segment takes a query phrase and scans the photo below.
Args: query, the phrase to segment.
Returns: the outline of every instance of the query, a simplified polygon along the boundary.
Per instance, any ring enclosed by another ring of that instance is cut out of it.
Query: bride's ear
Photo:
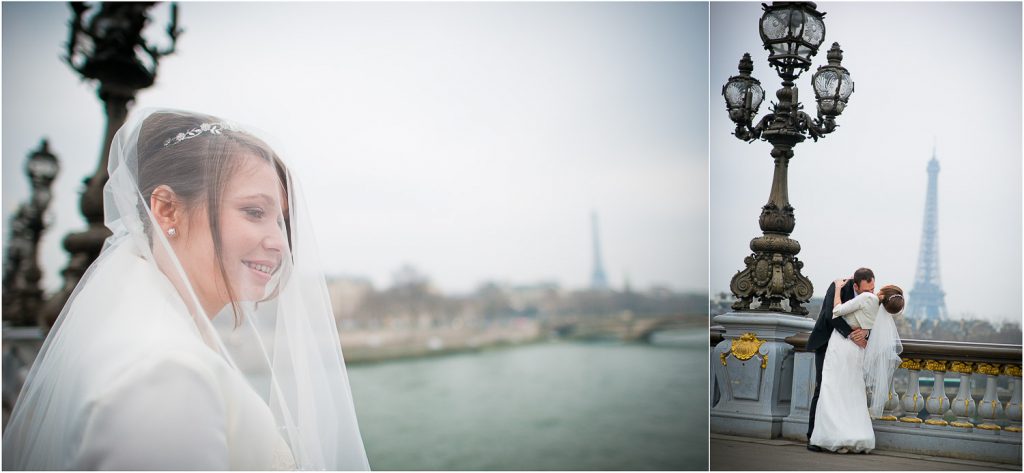
[[[181,204],[173,190],[169,186],[163,185],[159,185],[152,193],[150,197],[150,208],[153,214],[154,218],[164,234],[168,234],[169,230],[174,229],[176,233],[183,220],[183,211]]]

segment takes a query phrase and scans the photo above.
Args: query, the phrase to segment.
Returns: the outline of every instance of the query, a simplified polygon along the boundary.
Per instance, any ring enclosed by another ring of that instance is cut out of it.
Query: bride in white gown
[[[280,159],[266,143],[237,125],[217,118],[184,111],[142,111],[120,129],[112,144],[104,196],[105,222],[113,233],[69,299],[33,366],[3,436],[3,469],[240,470],[295,469],[368,470],[368,464],[359,431],[339,340],[300,188]]]
[[[820,392],[813,431],[809,443],[830,451],[841,453],[855,452],[866,453],[875,448],[875,439],[871,419],[880,416],[888,396],[892,374],[900,362],[899,353],[903,350],[892,315],[900,315],[905,303],[903,292],[898,286],[889,285],[880,289],[878,295],[865,291],[845,303],[841,303],[837,289],[833,309],[833,317],[843,317],[851,327],[871,330],[865,350],[835,331],[831,334],[823,365]],[[836,287],[842,287],[846,280],[836,280]],[[867,391],[873,392],[870,405],[867,399]],[[880,311],[880,305],[886,309]]]

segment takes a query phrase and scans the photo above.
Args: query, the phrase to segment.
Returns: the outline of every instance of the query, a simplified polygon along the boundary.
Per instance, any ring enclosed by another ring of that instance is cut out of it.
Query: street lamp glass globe
[[[849,98],[852,93],[854,89],[854,84],[847,71],[844,69],[841,73],[841,77],[839,91],[839,98],[845,102]]]
[[[805,70],[809,68],[811,59],[825,38],[825,26],[822,20],[822,14],[816,10],[816,6],[809,2],[775,2],[770,6],[764,6],[765,12],[760,22],[760,34],[766,50],[770,51],[769,63],[780,68]]]
[[[763,99],[763,89],[757,84],[746,80],[738,79],[729,82],[725,88],[725,98],[729,108],[736,108],[749,107],[753,113],[758,109]],[[750,95],[750,103],[746,104],[748,91]]]
[[[26,166],[27,172],[32,179],[40,179],[52,181],[56,176],[59,170],[59,166],[56,156],[49,152],[48,145],[45,141],[40,146],[40,148],[32,153],[27,161]]]
[[[812,15],[804,15],[805,20],[802,35],[802,39],[811,46],[815,50],[821,45],[824,39],[824,24],[819,17]]]
[[[828,65],[820,67],[813,77],[812,82],[818,104],[819,114],[827,116],[837,116],[844,110],[848,100],[854,89],[854,85],[847,70],[839,66]]]

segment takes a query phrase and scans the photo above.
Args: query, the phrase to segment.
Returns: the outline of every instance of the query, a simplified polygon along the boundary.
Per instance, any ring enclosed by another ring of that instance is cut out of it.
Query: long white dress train
[[[875,448],[875,438],[868,410],[863,372],[863,362],[864,350],[834,330],[830,338],[823,365],[820,391],[813,432],[809,443],[833,451],[845,448],[853,452],[867,452]]]

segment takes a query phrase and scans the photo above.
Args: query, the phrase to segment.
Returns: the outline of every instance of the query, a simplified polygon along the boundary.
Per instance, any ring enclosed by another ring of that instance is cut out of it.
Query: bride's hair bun
[[[886,285],[877,292],[881,303],[887,312],[891,314],[896,314],[903,310],[905,303],[904,293],[902,289],[894,285]]]

